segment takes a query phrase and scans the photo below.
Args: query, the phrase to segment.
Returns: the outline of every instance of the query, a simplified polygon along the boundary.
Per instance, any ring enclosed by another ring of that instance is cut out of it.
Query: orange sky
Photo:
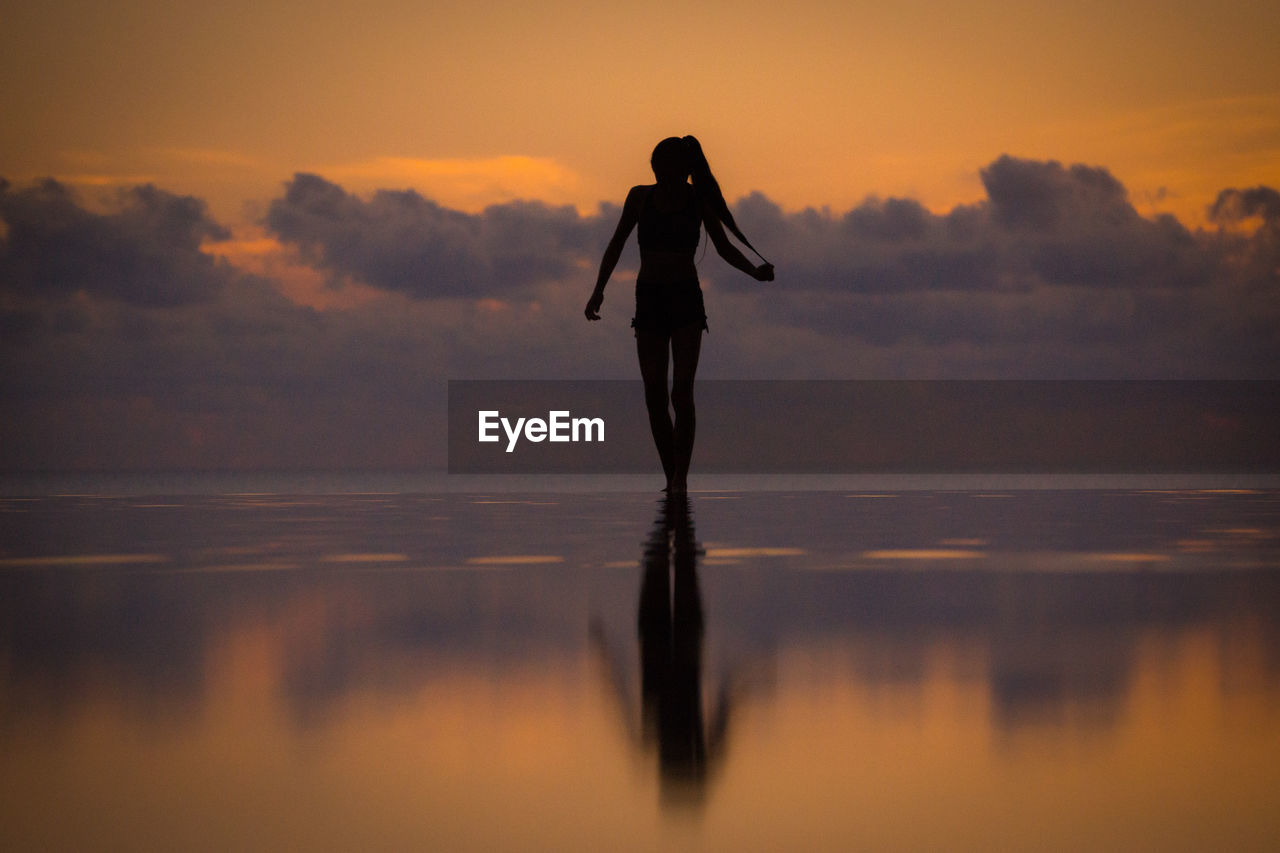
[[[592,211],[600,200],[620,201],[628,185],[648,179],[646,159],[655,140],[669,134],[697,133],[730,199],[757,189],[789,208],[828,205],[840,211],[870,194],[914,196],[936,210],[981,197],[977,170],[1001,154],[1105,165],[1129,188],[1140,211],[1170,210],[1192,224],[1220,188],[1271,182],[1280,177],[1280,11],[1268,1],[1129,3],[908,2],[896,4],[804,1],[602,6],[568,0],[474,4],[461,2],[238,0],[204,7],[147,0],[109,4],[53,0],[8,11],[0,37],[0,173],[14,182],[49,175],[84,186],[148,182],[206,198],[223,222],[250,222],[295,170],[315,171],[354,190],[412,186],[446,204],[473,210],[495,201],[528,196]]]

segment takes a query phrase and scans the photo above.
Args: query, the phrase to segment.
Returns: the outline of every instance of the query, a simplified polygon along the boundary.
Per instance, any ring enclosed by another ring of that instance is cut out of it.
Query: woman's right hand
[[[770,263],[765,263],[755,268],[753,275],[758,281],[774,281],[774,266]]]
[[[603,292],[599,290],[594,291],[585,308],[584,313],[587,319],[591,321],[600,320],[599,310],[603,302]]]

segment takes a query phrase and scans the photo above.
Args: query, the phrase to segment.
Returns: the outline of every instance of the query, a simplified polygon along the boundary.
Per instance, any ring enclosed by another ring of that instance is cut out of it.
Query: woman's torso
[[[643,202],[638,222],[638,239],[641,261],[638,277],[646,280],[663,279],[672,280],[697,279],[695,256],[701,237],[701,212],[696,194],[692,186],[684,184],[669,191],[657,185],[650,187]]]

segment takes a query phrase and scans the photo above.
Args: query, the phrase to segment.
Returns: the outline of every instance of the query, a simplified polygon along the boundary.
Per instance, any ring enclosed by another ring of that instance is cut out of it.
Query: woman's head
[[[658,143],[651,156],[651,165],[659,183],[683,183],[690,178],[695,192],[725,226],[747,246],[755,251],[735,222],[698,140],[692,136],[679,137],[669,137]]]
[[[657,144],[651,156],[651,166],[658,181],[662,183],[681,183],[687,180],[693,170],[693,166],[690,148],[685,140],[679,137],[668,137]]]

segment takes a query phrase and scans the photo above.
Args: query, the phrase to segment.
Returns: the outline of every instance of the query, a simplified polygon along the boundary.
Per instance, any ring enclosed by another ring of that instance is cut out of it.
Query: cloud
[[[1259,217],[1268,225],[1280,224],[1280,191],[1264,186],[1258,186],[1247,190],[1233,189],[1222,190],[1209,210],[1209,220],[1219,224],[1235,224],[1250,217]]]
[[[171,306],[211,300],[233,274],[230,268],[200,251],[204,239],[224,239],[230,234],[207,215],[204,203],[195,197],[174,195],[146,184],[117,192],[106,212],[89,211],[65,185],[50,179],[19,190],[0,181],[0,236],[0,289],[25,296],[56,297],[81,292],[138,305]]]
[[[787,215],[758,193],[740,202],[740,220],[759,245],[776,248],[777,264],[798,287],[835,292],[874,294],[951,291],[1026,291],[1046,284],[1123,290],[1206,286],[1214,280],[1216,257],[1171,215],[1147,219],[1136,211],[1119,181],[1103,168],[1001,157],[980,171],[988,199],[973,205],[961,205],[944,214],[934,214],[912,199],[869,199],[841,216],[811,209]],[[751,284],[736,280],[728,285],[740,291]]]
[[[1109,224],[1125,225],[1139,216],[1129,204],[1123,186],[1105,169],[1078,164],[1065,168],[1055,160],[1046,162],[1018,159],[1005,155],[981,170],[980,175],[989,199],[994,220],[1005,228],[1024,231],[1053,232],[1083,221],[1088,217],[1100,217]]]
[[[235,240],[208,217],[201,202],[144,185],[118,194],[106,210],[92,210],[56,181],[0,193],[0,469],[184,467],[400,467],[443,463],[443,383],[450,378],[617,378],[636,376],[629,285],[621,269],[607,296],[601,323],[586,324],[581,315],[594,270],[620,212],[607,206],[593,217],[535,202],[511,202],[467,214],[411,191],[381,190],[365,198],[319,176],[299,174],[269,206],[264,228]],[[988,198],[937,213],[908,198],[869,199],[848,211],[785,211],[760,193],[739,201],[735,212],[746,233],[777,266],[777,282],[757,283],[708,254],[700,263],[712,331],[703,348],[700,376],[730,378],[1276,378],[1280,363],[1280,245],[1274,188],[1224,190],[1211,215],[1221,229],[1190,231],[1173,219],[1137,215],[1120,183],[1104,169],[1001,157],[984,170]],[[307,275],[312,291],[323,281],[362,281],[358,299],[304,300],[291,275]]]
[[[789,288],[847,294],[891,295],[917,292],[1026,293],[1046,287],[1078,287],[1125,292],[1211,286],[1224,275],[1222,248],[1169,215],[1143,216],[1133,206],[1123,185],[1105,168],[1002,156],[980,171],[987,199],[943,213],[931,212],[914,199],[871,197],[842,215],[810,209],[787,214],[759,192],[739,201],[737,219],[785,275]],[[573,209],[523,201],[496,205],[474,214],[449,209],[412,191],[379,190],[366,200],[319,176],[298,174],[271,206],[265,224],[280,240],[300,248],[309,262],[341,281],[344,277],[415,297],[503,297],[594,265],[618,213],[608,207],[596,216],[579,216]],[[1268,210],[1264,187],[1219,201],[1219,218],[1235,209]],[[721,271],[712,260],[709,275],[729,293],[754,291],[755,281]]]
[[[969,208],[957,208],[950,217],[932,214],[912,199],[869,199],[842,216],[810,209],[788,215],[758,192],[738,202],[736,217],[746,233],[782,271],[790,288],[849,293],[887,293],[920,290],[987,290],[999,288],[999,257],[989,235],[968,227]],[[756,289],[750,279],[726,279],[723,285],[737,292]]]
[[[539,202],[519,201],[489,207],[477,215],[446,208],[412,190],[379,190],[367,201],[316,175],[299,173],[289,182],[283,196],[271,202],[264,224],[283,242],[298,247],[309,262],[332,273],[337,281],[346,275],[369,285],[419,298],[499,296],[566,275],[600,250],[602,224],[598,217],[582,217],[571,207],[552,208]]]
[[[1274,320],[1276,303],[1280,301],[1280,192],[1270,187],[1258,186],[1248,189],[1227,189],[1222,191],[1208,210],[1209,219],[1220,226],[1218,245],[1231,270],[1231,280],[1236,290],[1243,292],[1244,298],[1262,302],[1273,310],[1257,312],[1266,320]],[[1258,226],[1250,232],[1249,227],[1252,221],[1258,221]],[[1272,329],[1271,337],[1280,334]]]
[[[1188,287],[1209,284],[1213,271],[1213,260],[1174,217],[1164,214],[1151,219],[1143,218],[1130,202],[1122,184],[1104,168],[1076,164],[1066,168],[1056,161],[1042,162],[1016,159],[1005,155],[981,171],[993,223],[1012,236],[1011,257],[1025,259],[1038,280],[1052,284],[1116,288]]]
[[[779,284],[765,287],[733,274],[712,273],[716,290],[748,306],[741,322],[811,331],[845,345],[823,349],[838,371],[862,371],[906,375],[1054,377],[1273,376],[1280,357],[1280,241],[1278,193],[1268,187],[1224,191],[1210,213],[1214,221],[1234,227],[1225,232],[1190,231],[1170,215],[1144,217],[1134,209],[1122,184],[1104,168],[1001,157],[981,171],[988,198],[944,213],[931,212],[909,199],[869,199],[842,215],[810,209],[787,214],[759,193],[738,202],[737,217],[748,235],[778,266]],[[1240,224],[1259,219],[1263,223],[1253,230]]]

